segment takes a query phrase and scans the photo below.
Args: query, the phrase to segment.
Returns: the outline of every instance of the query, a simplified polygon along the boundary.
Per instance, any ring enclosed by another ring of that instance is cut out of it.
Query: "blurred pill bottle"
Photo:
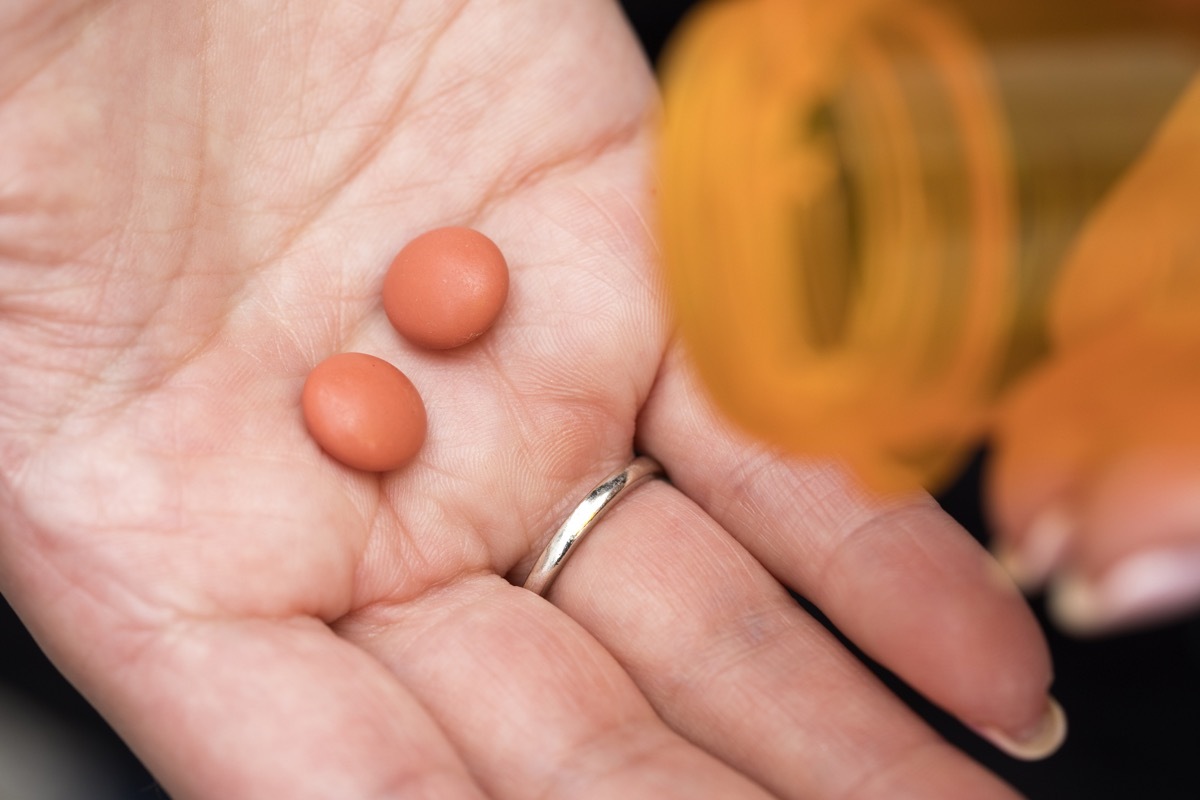
[[[1167,343],[1185,363],[1200,363],[1200,48],[1200,3],[1165,0],[719,0],[700,6],[675,37],[663,65],[664,117],[660,147],[660,222],[666,271],[683,341],[717,405],[750,432],[797,453],[844,458],[877,489],[938,488],[1004,417],[1006,399],[1038,367],[1108,336],[1120,352]],[[1152,375],[1160,391],[1188,390],[1169,358]],[[1082,394],[1121,389],[1102,377],[1057,391]]]

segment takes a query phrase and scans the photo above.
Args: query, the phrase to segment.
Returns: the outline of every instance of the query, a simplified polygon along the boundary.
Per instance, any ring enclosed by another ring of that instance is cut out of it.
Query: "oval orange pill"
[[[364,471],[381,472],[398,468],[413,458],[424,442],[427,428],[426,412],[421,398],[411,381],[398,369],[380,358],[360,353],[341,353],[324,360],[311,371],[304,385],[301,401],[304,420],[313,439],[330,455],[347,466]]]
[[[444,227],[427,232],[413,240],[400,251],[389,268],[383,287],[383,305],[388,318],[399,333],[414,344],[431,349],[450,349],[473,341],[491,327],[507,299],[509,281],[508,266],[499,248],[485,235],[467,227]]]

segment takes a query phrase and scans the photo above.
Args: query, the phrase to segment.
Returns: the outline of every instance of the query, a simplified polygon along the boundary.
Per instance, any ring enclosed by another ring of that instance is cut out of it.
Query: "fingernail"
[[[1106,631],[1126,625],[1157,621],[1200,604],[1200,551],[1192,550],[1151,552],[1131,557],[1108,571],[1099,579],[1091,580],[1076,574],[1064,575],[1051,586],[1048,602],[1048,611],[1060,626],[1069,631],[1082,634]]]
[[[1047,707],[1043,714],[1033,726],[1015,736],[1006,732],[993,728],[978,728],[979,734],[992,743],[996,747],[1014,758],[1029,761],[1044,759],[1058,750],[1065,740],[1067,733],[1067,720],[1064,710],[1052,696],[1047,699]]]
[[[1076,528],[1074,518],[1064,507],[1054,506],[1044,511],[1036,517],[1017,547],[1002,543],[994,550],[994,556],[1006,572],[1023,591],[1032,592],[1040,589],[1061,562]]]

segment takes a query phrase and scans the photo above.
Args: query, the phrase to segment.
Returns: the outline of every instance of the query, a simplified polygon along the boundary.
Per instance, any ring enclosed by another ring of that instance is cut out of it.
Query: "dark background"
[[[1163,800],[1200,799],[1200,775],[1195,757],[1200,741],[1200,616],[1169,626],[1120,637],[1083,641],[1064,637],[1045,621],[1039,597],[1032,602],[1048,633],[1058,675],[1054,691],[1070,717],[1071,733],[1062,751],[1047,761],[1030,765],[1007,758],[916,697],[888,675],[879,673],[941,732],[1034,800],[1106,800],[1110,798],[1151,798]],[[24,800],[4,764],[19,763],[65,777],[58,791],[46,784],[36,800],[52,797],[109,800],[163,797],[161,791],[92,709],[47,662],[5,602],[0,609],[0,800]],[[691,3],[686,0],[624,0],[623,5],[652,59],[656,58],[665,38]],[[941,501],[972,533],[986,540],[986,525],[979,512],[979,476],[987,457],[983,454]],[[47,749],[58,753],[57,759],[37,761]]]

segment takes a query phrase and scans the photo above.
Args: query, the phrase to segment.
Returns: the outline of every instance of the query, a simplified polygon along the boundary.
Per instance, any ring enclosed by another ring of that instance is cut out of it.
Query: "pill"
[[[395,257],[386,275],[383,287],[383,305],[389,320],[399,333],[414,344],[429,349],[442,350],[462,346],[476,339],[491,327],[507,299],[509,282],[508,267],[503,255],[492,239],[470,228],[454,226],[431,230],[412,240]]]
[[[326,453],[351,468],[372,472],[382,472],[396,469],[411,460],[421,448],[426,436],[427,420],[423,401],[411,381],[398,369],[386,361],[371,355],[350,352],[337,354],[324,360],[311,371],[303,387],[301,402],[304,421],[312,437]]]

